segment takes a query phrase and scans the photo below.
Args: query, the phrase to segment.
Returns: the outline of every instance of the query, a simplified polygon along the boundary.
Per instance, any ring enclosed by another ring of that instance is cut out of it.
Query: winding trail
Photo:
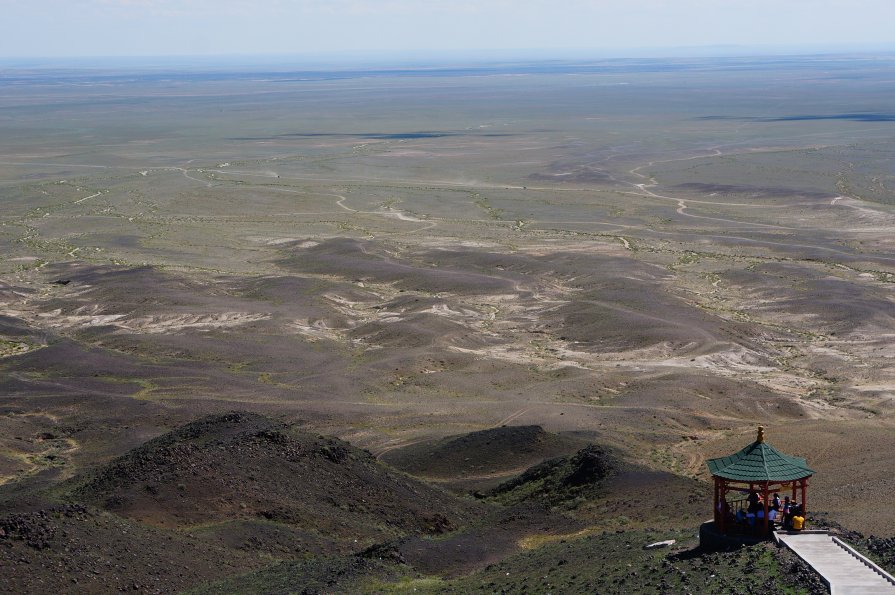
[[[418,438],[416,439],[398,439],[387,442],[384,447],[380,448],[374,453],[374,457],[379,461],[384,455],[393,450],[410,446],[426,441],[429,438]]]
[[[500,427],[505,425],[517,419],[531,410],[531,407],[527,407],[519,410],[497,422],[493,427]]]
[[[94,198],[101,195],[103,191],[101,191],[92,195],[73,201],[72,205],[73,204],[79,204],[89,199]]]
[[[170,168],[175,170],[182,171],[183,176],[190,180],[198,182],[205,185],[207,188],[211,188],[215,186],[213,183],[197,178],[190,176],[189,173],[190,169],[178,168]]]
[[[677,202],[678,206],[677,213],[684,216],[701,219],[717,221],[736,224],[741,226],[752,227],[762,227],[789,230],[795,230],[796,228],[782,226],[769,224],[753,223],[721,218],[693,215],[685,212],[688,202],[696,204],[707,204],[729,206],[741,206],[753,208],[759,207],[770,208],[763,205],[759,205],[738,203],[726,203],[694,200],[657,194],[647,189],[647,184],[639,183],[633,185],[640,189],[643,194],[633,193],[627,193],[636,195],[673,201]],[[788,205],[778,205],[777,207],[790,206]]]

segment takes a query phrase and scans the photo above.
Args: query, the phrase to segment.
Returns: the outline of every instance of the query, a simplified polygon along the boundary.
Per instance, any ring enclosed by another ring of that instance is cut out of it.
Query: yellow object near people
[[[805,519],[801,516],[794,516],[792,520],[793,530],[802,530],[804,525]]]

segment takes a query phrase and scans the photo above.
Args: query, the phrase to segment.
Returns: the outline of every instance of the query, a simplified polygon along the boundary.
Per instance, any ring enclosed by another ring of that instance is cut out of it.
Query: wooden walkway
[[[789,533],[780,531],[775,534],[775,538],[791,550],[819,573],[830,589],[831,595],[836,595],[895,594],[895,579],[842,541],[825,532],[811,532]]]

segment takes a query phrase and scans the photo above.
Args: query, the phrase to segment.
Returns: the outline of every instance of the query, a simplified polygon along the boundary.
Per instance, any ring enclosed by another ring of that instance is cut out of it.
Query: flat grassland
[[[765,424],[769,442],[816,468],[808,505],[859,531],[895,534],[895,512],[875,504],[893,493],[895,359],[895,171],[894,58],[805,58],[603,62],[420,70],[168,73],[8,71],[0,91],[0,488],[7,500],[34,486],[51,486],[201,415],[242,408],[338,436],[387,460],[426,443],[502,425],[538,425],[550,432],[607,445],[633,463],[702,482],[705,458],[732,452],[753,441],[756,424]],[[510,478],[521,468],[464,470],[463,481]]]

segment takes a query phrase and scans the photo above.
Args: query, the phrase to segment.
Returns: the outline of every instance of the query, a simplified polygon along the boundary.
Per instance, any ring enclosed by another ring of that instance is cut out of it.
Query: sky
[[[313,57],[335,54],[391,54],[421,57],[431,54],[458,52],[481,57],[520,50],[547,57],[575,52],[591,52],[594,56],[654,53],[668,55],[694,48],[739,46],[745,48],[779,47],[838,48],[844,46],[895,46],[895,0],[0,0],[0,13],[5,24],[0,41],[0,59],[28,57],[250,55],[285,54]]]

